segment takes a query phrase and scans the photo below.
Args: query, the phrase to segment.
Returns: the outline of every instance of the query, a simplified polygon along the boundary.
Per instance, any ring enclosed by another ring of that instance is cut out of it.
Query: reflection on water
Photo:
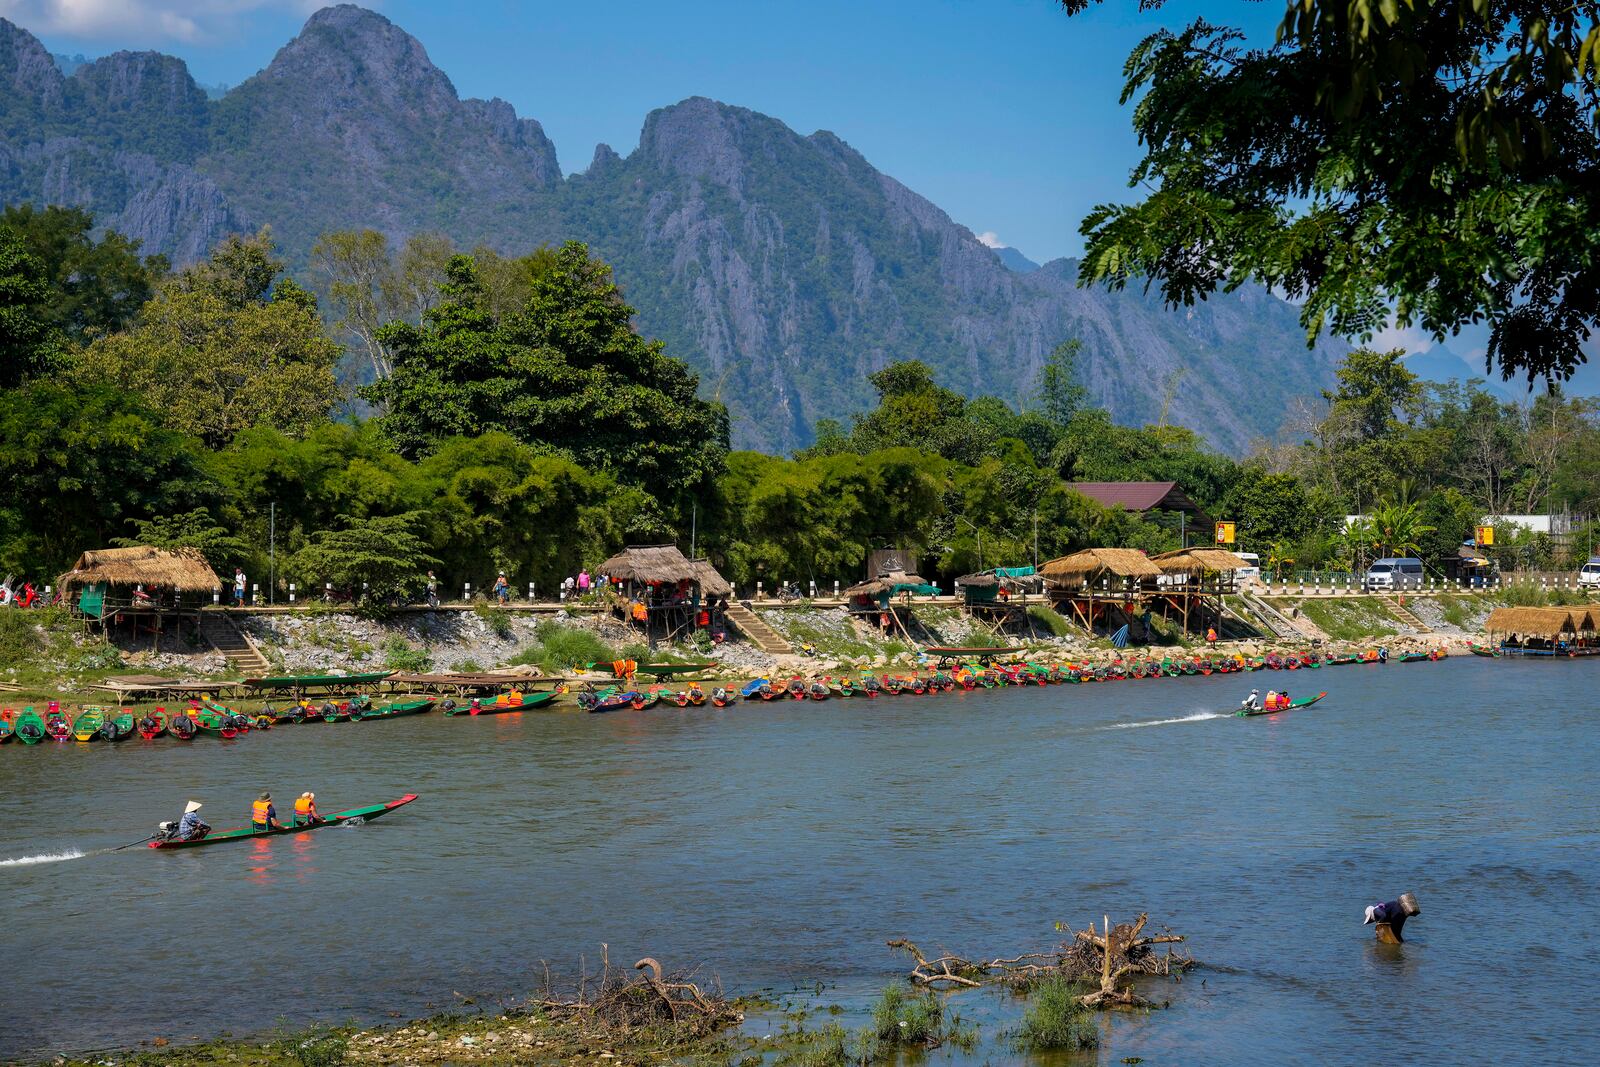
[[[1600,1038],[1594,1014],[1577,1010],[1600,992],[1595,794],[1590,787],[1600,730],[1595,664],[1463,662],[1435,665],[1326,668],[1314,680],[1331,695],[1315,708],[1252,720],[1223,715],[1252,685],[1236,676],[892,698],[602,714],[544,713],[291,726],[238,739],[0,750],[0,885],[12,919],[0,929],[8,983],[0,1055],[130,1044],[153,1036],[145,1013],[60,1010],[127,988],[145,1005],[186,1004],[185,1033],[249,1032],[278,1022],[422,1013],[452,993],[515,994],[535,983],[539,959],[570,970],[608,941],[613,957],[700,965],[738,991],[825,983],[824,998],[856,1011],[904,967],[882,944],[894,936],[967,954],[1009,954],[1051,945],[1054,924],[1138,913],[1190,935],[1196,956],[1219,964],[1170,989],[1171,1011],[1108,1021],[1101,1063],[1375,1063],[1555,1059]],[[313,788],[324,811],[419,793],[419,802],[367,826],[166,854],[140,848],[60,862],[14,862],[122,845],[197,797],[216,813],[244,811],[263,788],[285,796]],[[1361,910],[1410,888],[1423,903],[1402,947],[1375,946]],[[982,1020],[1002,1013],[984,994],[963,998],[962,1013]],[[230,990],[272,988],[273,1019]],[[1528,948],[1559,937],[1560,961]],[[977,1059],[1009,1058],[987,1040]]]

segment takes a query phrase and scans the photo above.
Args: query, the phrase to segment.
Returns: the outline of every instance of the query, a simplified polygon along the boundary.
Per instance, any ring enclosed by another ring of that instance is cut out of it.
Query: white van
[[[1578,571],[1578,581],[1580,585],[1589,586],[1600,586],[1600,556],[1592,556]]]
[[[1391,590],[1420,589],[1424,582],[1423,564],[1420,559],[1408,557],[1391,557],[1375,560],[1364,576],[1364,587],[1369,590]]]
[[[1240,568],[1234,572],[1237,581],[1242,582],[1260,579],[1260,558],[1258,554],[1246,552],[1237,552],[1236,555],[1245,562],[1246,566]]]

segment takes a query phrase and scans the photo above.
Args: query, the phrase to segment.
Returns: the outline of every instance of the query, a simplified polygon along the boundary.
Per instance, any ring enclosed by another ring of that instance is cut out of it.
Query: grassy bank
[[[1374,597],[1349,597],[1329,599],[1306,599],[1297,604],[1300,611],[1333,640],[1358,641],[1369,638],[1393,637],[1401,632],[1401,624],[1389,611],[1381,599]]]

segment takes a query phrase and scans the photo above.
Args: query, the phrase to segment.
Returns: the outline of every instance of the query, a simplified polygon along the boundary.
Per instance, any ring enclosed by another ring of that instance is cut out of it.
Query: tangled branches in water
[[[1015,957],[975,960],[948,954],[928,959],[915,944],[903,939],[889,940],[888,946],[906,952],[915,961],[909,977],[913,983],[931,988],[960,988],[999,984],[1021,993],[1048,977],[1096,983],[1100,988],[1082,997],[1086,1006],[1148,1007],[1150,1002],[1117,985],[1125,978],[1136,976],[1179,977],[1197,962],[1188,953],[1168,947],[1163,953],[1156,946],[1181,944],[1185,937],[1167,931],[1154,935],[1142,935],[1149,917],[1143,913],[1133,922],[1111,926],[1107,920],[1098,934],[1092,921],[1086,930],[1072,931],[1058,923],[1057,928],[1073,935],[1053,951],[1023,954]]]
[[[743,1016],[715,982],[706,990],[694,981],[694,971],[666,973],[659,962],[649,956],[636,962],[630,973],[611,966],[607,946],[602,945],[602,967],[597,975],[581,974],[575,992],[563,994],[556,990],[546,965],[543,991],[528,1002],[551,1016],[584,1024],[613,1035],[633,1035],[645,1030],[656,1032],[665,1043],[685,1043],[698,1040],[743,1021]]]

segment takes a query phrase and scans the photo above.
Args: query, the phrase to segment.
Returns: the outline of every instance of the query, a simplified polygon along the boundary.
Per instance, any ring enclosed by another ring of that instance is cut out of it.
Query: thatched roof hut
[[[902,585],[925,586],[929,584],[925,579],[917,575],[895,570],[852,586],[843,591],[844,597],[867,596],[876,596],[893,591],[897,587]]]
[[[1592,633],[1600,628],[1600,615],[1592,608],[1579,606],[1565,608],[1574,631],[1580,633]]]
[[[1553,638],[1577,632],[1578,628],[1572,615],[1576,612],[1580,616],[1579,622],[1587,621],[1587,611],[1583,609],[1529,607],[1502,607],[1494,610],[1485,622],[1485,630],[1490,633],[1513,634],[1536,637]]]
[[[169,587],[181,593],[208,593],[221,587],[222,582],[200,552],[191,548],[163,549],[145,546],[84,551],[70,570],[57,578],[58,587],[64,591],[72,587],[104,583],[111,587],[154,586]]]
[[[1164,573],[1180,573],[1207,572],[1218,573],[1238,571],[1251,565],[1231,551],[1201,546],[1170,551],[1150,557],[1150,561]]]
[[[644,583],[695,581],[699,575],[695,567],[674,544],[661,546],[629,546],[600,565],[597,572],[611,578]]]
[[[733,587],[712,565],[708,560],[698,559],[691,561],[701,593],[706,596],[732,596]]]
[[[1105,577],[1142,579],[1159,577],[1162,572],[1148,557],[1138,550],[1120,548],[1090,548],[1044,563],[1038,571],[1049,584],[1060,586],[1075,586]]]

